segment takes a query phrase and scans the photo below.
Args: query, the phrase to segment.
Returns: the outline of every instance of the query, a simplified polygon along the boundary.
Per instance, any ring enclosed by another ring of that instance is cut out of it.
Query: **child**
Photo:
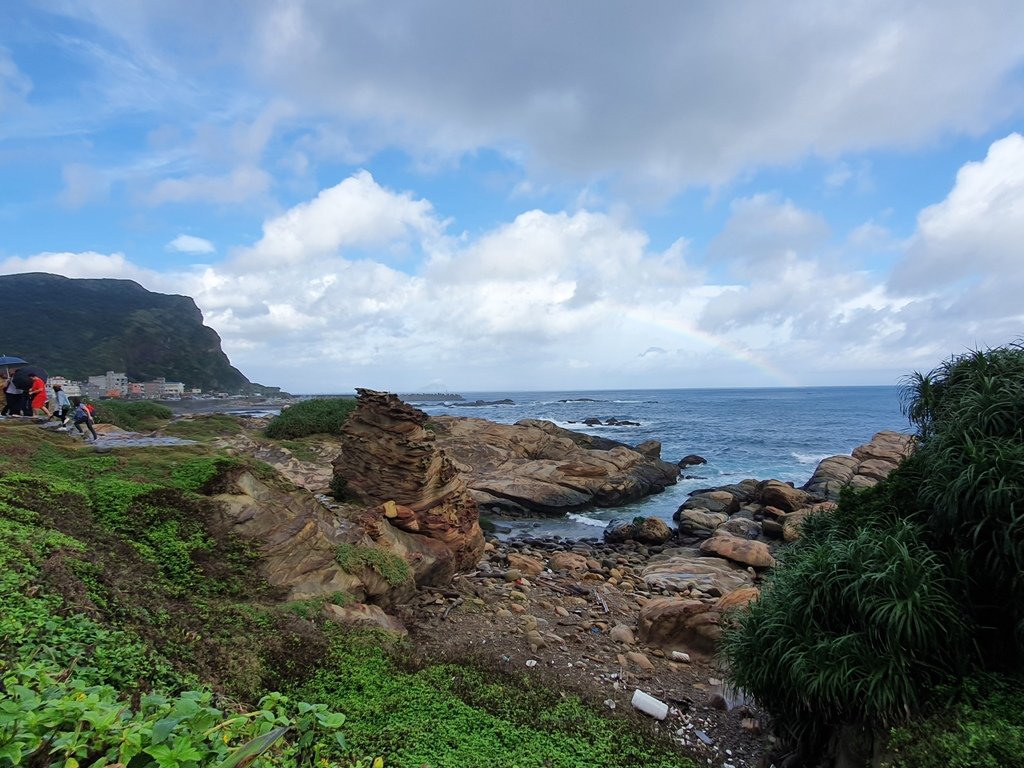
[[[60,384],[55,384],[53,388],[55,404],[53,415],[59,418],[61,425],[61,429],[67,429],[69,416],[72,410],[70,400]]]
[[[84,422],[92,435],[93,441],[98,440],[98,436],[93,425],[93,417],[89,405],[83,402],[79,402],[74,413],[73,423],[77,431],[84,436],[85,434],[81,426]]]

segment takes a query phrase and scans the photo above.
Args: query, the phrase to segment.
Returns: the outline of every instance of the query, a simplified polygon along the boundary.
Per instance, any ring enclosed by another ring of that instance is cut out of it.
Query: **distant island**
[[[461,395],[453,393],[413,393],[409,394],[400,394],[399,398],[404,401],[409,402],[438,402],[461,401],[464,399]]]

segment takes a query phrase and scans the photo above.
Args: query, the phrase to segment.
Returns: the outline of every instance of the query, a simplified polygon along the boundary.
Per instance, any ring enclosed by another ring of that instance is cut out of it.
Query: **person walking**
[[[79,401],[74,414],[73,424],[78,433],[85,436],[84,432],[81,425],[85,424],[91,434],[94,441],[99,439],[94,427],[94,422],[93,417],[88,405],[86,403]]]
[[[68,429],[68,422],[72,409],[71,403],[69,397],[63,390],[62,385],[58,384],[54,384],[53,388],[54,396],[54,410],[51,417],[56,416],[60,421],[61,429]]]
[[[51,411],[46,407],[47,399],[45,382],[39,376],[33,376],[24,407],[24,415],[32,417],[37,410],[41,410],[47,417],[47,421],[52,415]]]

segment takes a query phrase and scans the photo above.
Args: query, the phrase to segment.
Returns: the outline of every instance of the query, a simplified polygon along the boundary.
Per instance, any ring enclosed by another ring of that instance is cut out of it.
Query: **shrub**
[[[363,568],[368,568],[378,574],[390,585],[397,586],[409,581],[412,577],[411,569],[404,559],[390,552],[377,548],[344,544],[340,544],[336,551],[336,561],[341,568],[350,573],[356,573]]]
[[[266,429],[266,436],[275,439],[293,439],[315,434],[339,434],[350,412],[356,408],[355,398],[330,398],[328,399],[312,399],[299,402],[283,410],[280,415],[271,420]]]
[[[766,581],[760,599],[736,615],[735,625],[726,631],[723,651],[730,664],[732,684],[751,693],[775,718],[784,731],[812,754],[819,754],[834,725],[851,722],[885,730],[919,709],[929,686],[958,669],[968,643],[969,631],[962,617],[955,582],[947,576],[942,560],[921,541],[921,526],[885,515],[857,519],[841,510],[836,515],[819,515],[801,538],[782,554],[782,564]]]
[[[136,401],[132,402],[113,400],[104,400],[96,404],[96,421],[110,423],[123,429],[131,431],[154,429],[160,426],[172,417],[172,411],[167,407],[151,401]]]
[[[1020,343],[954,357],[927,375],[914,374],[903,383],[904,410],[919,429],[921,443],[917,453],[923,478],[919,494],[919,506],[927,511],[924,519],[936,547],[948,553],[951,561],[961,563],[970,588],[970,604],[980,624],[993,628],[983,639],[994,657],[1024,653],[1024,347]]]

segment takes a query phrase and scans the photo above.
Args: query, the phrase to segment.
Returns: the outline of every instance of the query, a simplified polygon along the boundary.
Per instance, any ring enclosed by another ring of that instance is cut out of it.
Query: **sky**
[[[294,392],[574,390],[891,384],[964,351],[1003,344],[1024,336],[1024,4],[1017,0],[853,0],[846,2],[527,0],[496,2],[333,0],[14,0],[0,4],[0,274],[35,272],[134,280],[151,291],[192,296],[234,365],[253,381]]]

